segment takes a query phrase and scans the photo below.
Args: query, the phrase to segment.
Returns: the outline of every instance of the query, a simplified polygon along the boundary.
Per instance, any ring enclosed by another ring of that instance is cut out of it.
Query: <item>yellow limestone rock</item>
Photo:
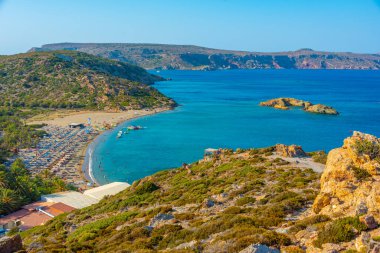
[[[290,106],[308,107],[312,105],[310,102],[297,99],[293,98],[275,98],[277,99],[273,99],[263,102],[261,102],[260,105],[263,106],[273,107],[277,109],[279,109],[288,110]]]
[[[321,178],[321,190],[313,205],[314,212],[328,215],[332,217],[371,214],[378,222],[380,219],[380,178],[379,174],[380,168],[380,139],[374,136],[358,132],[354,132],[353,136],[345,139],[342,147],[332,150],[328,155],[326,167]]]
[[[322,114],[338,115],[339,113],[333,108],[332,107],[321,104],[317,104],[313,105],[311,102],[297,99],[293,98],[275,98],[277,99],[273,99],[263,102],[260,103],[260,106],[264,106],[276,108],[277,109],[286,110],[290,109],[291,106],[302,107],[304,111],[313,113]]]
[[[293,145],[288,146],[288,145],[281,144],[277,144],[275,148],[277,154],[284,157],[303,157],[307,156],[305,152],[303,150],[301,146]]]

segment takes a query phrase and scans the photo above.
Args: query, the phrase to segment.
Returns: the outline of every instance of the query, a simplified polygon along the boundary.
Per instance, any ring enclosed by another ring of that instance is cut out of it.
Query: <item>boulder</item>
[[[379,226],[378,225],[375,219],[372,215],[365,215],[367,216],[362,216],[360,217],[360,221],[365,224],[366,224],[367,228],[373,230],[371,229],[375,229]]]
[[[214,206],[215,205],[215,201],[214,201],[210,199],[206,199],[203,203],[203,206],[207,208],[210,208]]]
[[[362,202],[356,207],[356,216],[359,216],[364,215],[368,213],[368,207],[367,209],[366,203]]]
[[[216,200],[218,202],[223,202],[227,201],[229,197],[227,193],[220,193],[222,194],[217,194],[212,196],[212,198]]]
[[[275,148],[277,154],[283,157],[303,157],[307,156],[305,152],[303,150],[301,146],[293,145],[288,146],[283,144],[277,144]]]
[[[174,221],[175,219],[173,215],[171,214],[163,214],[161,213],[152,218],[149,225],[151,227],[156,227],[160,225],[165,224],[169,221]]]
[[[194,240],[189,242],[183,243],[174,248],[177,250],[188,249],[195,249],[197,248],[197,244],[198,242]]]
[[[371,238],[370,234],[366,232],[363,232],[356,238],[355,243],[355,247],[358,252],[368,252],[370,248],[370,244]]]
[[[327,243],[322,245],[323,248],[322,252],[325,253],[338,253],[343,251],[344,249],[344,247],[340,246],[342,245],[331,243]]]
[[[21,250],[23,246],[22,247],[22,242],[21,238],[19,234],[16,235],[12,237],[7,236],[0,238],[0,253],[9,253],[16,252]]]
[[[280,250],[279,250],[275,248],[268,247],[267,245],[259,244],[254,244],[250,246],[239,252],[242,253],[280,253]]]

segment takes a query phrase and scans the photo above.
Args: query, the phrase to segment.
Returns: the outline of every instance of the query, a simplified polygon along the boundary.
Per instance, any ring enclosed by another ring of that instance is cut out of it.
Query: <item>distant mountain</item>
[[[296,51],[272,53],[266,53],[224,50],[213,49],[202,47],[186,45],[140,44],[114,43],[61,43],[44,45],[40,48],[34,48],[29,51],[71,50],[79,51],[107,58],[135,64],[146,69],[179,69],[202,70],[231,69],[373,69],[377,70],[380,69],[380,55],[376,54],[365,54],[322,52],[312,50],[307,48]]]
[[[152,75],[142,68],[118,61],[110,60],[80,52],[68,51],[54,51],[52,52],[38,52],[0,57],[0,105],[12,105],[16,107],[26,107],[33,108],[37,107],[50,108],[80,108],[106,110],[122,110],[131,108],[156,107],[175,103],[147,84],[163,79],[157,76]]]

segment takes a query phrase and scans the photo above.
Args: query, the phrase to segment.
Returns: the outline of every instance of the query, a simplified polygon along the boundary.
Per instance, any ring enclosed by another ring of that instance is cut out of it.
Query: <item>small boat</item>
[[[121,131],[119,131],[117,135],[117,138],[120,138],[122,136],[123,132]]]
[[[144,128],[141,126],[135,126],[131,125],[133,126],[128,126],[127,129],[130,130],[140,130]]]

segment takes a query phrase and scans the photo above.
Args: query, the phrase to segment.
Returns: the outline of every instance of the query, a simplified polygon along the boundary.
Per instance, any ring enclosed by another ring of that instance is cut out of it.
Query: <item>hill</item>
[[[330,152],[327,158],[327,166],[322,175],[320,190],[320,174],[307,166],[300,165],[295,158],[279,158],[286,148],[288,156],[294,148],[301,151],[299,146],[289,146],[279,145],[270,148],[243,150],[223,150],[211,157],[207,157],[191,165],[185,165],[181,168],[164,171],[135,182],[131,187],[118,195],[106,198],[94,206],[57,217],[47,225],[22,233],[28,252],[55,251],[74,252],[253,252],[253,247],[272,246],[272,252],[280,252],[274,248],[287,252],[340,252],[370,252],[365,250],[379,246],[380,230],[377,225],[380,212],[378,194],[380,184],[378,174],[380,154],[380,140],[373,136],[355,132],[353,136],[346,139],[343,146]],[[322,159],[322,153],[309,153],[317,161]],[[315,164],[308,158],[301,158],[304,163],[307,159],[312,168]]]
[[[105,59],[85,53],[72,51],[55,51],[51,52],[37,52],[0,57],[0,106],[9,106],[27,108],[82,108],[98,110],[124,110],[130,108],[156,107],[170,105],[175,103],[147,84],[162,80],[162,78],[150,74],[143,69],[126,63]]]
[[[68,215],[61,216],[46,226],[27,232],[24,236],[26,244],[41,245],[30,252],[38,252],[42,250],[60,250],[71,252],[120,252],[124,250],[128,252],[163,250],[170,252],[187,248],[202,248],[202,252],[221,252],[216,250],[223,248],[228,252],[238,252],[253,243],[261,243],[278,247],[291,244],[289,236],[275,232],[271,227],[280,226],[287,223],[287,217],[293,216],[305,206],[310,205],[318,192],[318,174],[311,169],[298,168],[279,158],[268,157],[273,153],[273,148],[233,152],[229,150],[225,150],[213,160],[202,160],[186,168],[163,171],[134,183],[131,188],[118,195],[105,199],[101,203]],[[177,252],[193,252],[190,250]]]
[[[302,49],[297,51],[270,53],[249,52],[241,51],[221,50],[195,46],[183,45],[143,44],[113,43],[59,43],[43,45],[41,48],[34,48],[30,51],[71,50],[85,52],[91,54],[134,64],[147,69],[188,69],[195,70],[200,69],[205,70],[228,69],[376,69],[380,69],[380,55],[376,54],[364,54],[344,53],[326,52],[314,51],[310,49]]]

